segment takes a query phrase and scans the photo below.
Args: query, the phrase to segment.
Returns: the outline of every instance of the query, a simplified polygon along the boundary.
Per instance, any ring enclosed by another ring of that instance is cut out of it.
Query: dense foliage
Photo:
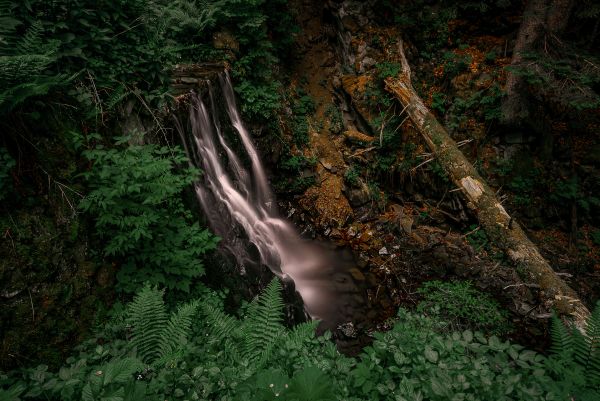
[[[138,98],[150,104],[157,105],[169,100],[170,69],[177,63],[184,61],[228,61],[232,63],[235,77],[238,82],[236,89],[243,99],[243,111],[250,117],[267,120],[279,105],[278,83],[272,76],[274,66],[278,61],[277,54],[287,50],[294,30],[285,1],[239,0],[118,1],[64,0],[53,1],[29,0],[25,3],[3,0],[0,4],[0,84],[7,89],[0,93],[0,112],[5,112],[24,102],[27,98],[47,94],[50,89],[62,85],[62,94],[88,108],[91,114],[106,114],[127,98]],[[236,38],[221,44],[217,39],[211,46],[212,36],[227,35],[231,30]],[[74,80],[75,85],[68,85],[70,80]]]
[[[322,104],[299,87],[286,91],[277,73],[290,51],[296,29],[286,0],[0,0],[0,115],[8,133],[0,145],[0,201],[25,210],[32,204],[53,208],[42,182],[58,187],[71,210],[67,223],[71,240],[83,243],[75,258],[54,258],[102,283],[102,274],[81,267],[100,264],[116,271],[117,289],[128,306],[111,310],[113,317],[58,370],[43,365],[0,373],[0,400],[296,400],[595,400],[600,398],[600,304],[594,311],[585,333],[570,330],[554,318],[552,356],[544,356],[495,337],[506,332],[506,316],[495,301],[474,289],[470,282],[427,282],[417,291],[422,300],[414,312],[400,310],[387,333],[372,333],[373,341],[357,358],[340,355],[329,335],[315,336],[316,322],[286,327],[280,281],[274,279],[259,297],[233,314],[227,313],[222,296],[201,284],[206,254],[217,247],[218,239],[201,225],[184,200],[202,172],[190,167],[184,152],[164,138],[123,133],[121,121],[135,103],[137,113],[155,121],[171,100],[171,70],[177,63],[212,61],[230,65],[245,117],[258,127],[270,129],[273,136],[287,130],[277,166],[282,177],[276,189],[297,195],[316,182],[311,172],[319,159],[302,150],[310,144],[311,116]],[[468,46],[451,32],[452,21],[489,17],[517,3],[509,0],[454,2],[417,1],[398,3],[377,1],[381,19],[400,26],[419,50],[415,56],[439,65],[435,85],[455,85],[468,74],[472,60]],[[367,105],[380,110],[367,122],[376,134],[372,163],[349,165],[343,174],[346,185],[358,187],[364,175],[380,178],[415,167],[417,146],[406,141],[398,130],[406,120],[383,89],[383,79],[400,73],[400,63],[386,61],[374,64],[374,79],[366,88]],[[535,69],[517,71],[545,97],[556,97],[552,85],[571,80],[563,93],[566,105],[579,111],[599,106],[597,90],[581,92],[579,86],[597,88],[600,81],[596,60],[572,46],[555,53],[526,55]],[[449,96],[441,92],[431,93],[430,106],[453,132],[467,131],[475,118],[484,125],[479,141],[499,121],[502,92],[497,75],[480,79],[477,90]],[[57,237],[53,230],[37,231],[7,213],[12,225],[4,232],[16,254],[36,265],[43,280],[54,281],[60,274],[45,268],[37,259]],[[586,184],[574,177],[554,180],[547,199],[556,204],[571,202],[588,219],[600,203]],[[545,185],[533,168],[512,178],[514,167],[504,164],[508,188],[516,193],[512,203],[533,204],[532,187]],[[325,111],[331,135],[340,135],[344,128],[343,113],[333,105]],[[598,7],[577,8],[576,17],[589,22],[598,17]],[[426,167],[446,184],[450,181],[435,160]],[[489,240],[471,232],[468,238],[481,249]],[[379,182],[368,182],[373,201],[380,197]],[[27,180],[13,179],[17,165],[32,176]],[[88,222],[92,247],[78,237]],[[498,55],[489,52],[481,63],[490,67]],[[288,107],[288,121],[282,122],[275,113]],[[33,324],[37,321],[27,281]],[[69,299],[74,289],[65,284],[64,299]],[[600,231],[594,231],[594,241],[600,244]],[[11,228],[22,230],[12,240]],[[115,133],[126,135],[109,141]],[[80,284],[78,292],[90,290]]]
[[[98,337],[80,347],[80,352],[55,374],[44,366],[0,376],[0,396],[9,401],[34,399],[57,400],[158,400],[171,399],[194,400],[364,400],[557,400],[571,398],[590,401],[597,399],[600,380],[600,303],[590,319],[586,335],[568,330],[556,319],[554,325],[554,354],[550,359],[512,344],[468,330],[440,335],[441,323],[400,309],[392,331],[374,334],[375,340],[357,359],[341,356],[327,337],[315,337],[315,323],[304,323],[290,330],[283,325],[281,286],[276,278],[258,298],[253,301],[238,318],[225,314],[218,295],[208,292],[202,302],[186,303],[169,316],[162,300],[163,293],[146,285],[124,311],[101,331]]]
[[[94,215],[97,233],[104,243],[104,256],[111,258],[118,257],[122,264],[117,275],[120,290],[133,293],[144,281],[187,292],[193,279],[202,275],[203,271],[200,257],[209,250],[216,248],[217,239],[195,222],[191,214],[182,203],[182,191],[197,179],[198,171],[185,166],[187,159],[181,149],[149,144],[143,145],[128,144],[132,137],[123,137],[118,140],[116,146],[111,148],[97,147],[83,152],[84,156],[93,163],[92,169],[84,174],[90,191],[80,204],[81,209]]]

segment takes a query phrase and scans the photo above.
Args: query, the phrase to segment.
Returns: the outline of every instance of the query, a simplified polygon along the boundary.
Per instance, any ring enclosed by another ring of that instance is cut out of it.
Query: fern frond
[[[161,339],[158,345],[161,360],[173,359],[175,355],[187,341],[190,331],[192,323],[192,319],[196,312],[199,304],[197,300],[179,307],[178,311],[171,316],[161,335]]]
[[[139,357],[148,364],[162,356],[159,347],[163,337],[163,330],[167,324],[167,314],[163,299],[164,292],[146,285],[134,298],[134,300],[128,305],[127,318],[127,323],[132,326],[132,344],[137,350]]]
[[[122,359],[117,359],[110,362],[101,370],[103,373],[103,384],[106,385],[113,383],[124,383],[129,381],[134,373],[141,370],[145,367],[142,362],[136,358],[131,357],[127,357]]]
[[[205,317],[209,331],[208,334],[210,338],[218,339],[222,339],[230,337],[235,333],[240,323],[233,317],[227,314],[219,308],[209,305],[202,305],[202,311]]]
[[[302,323],[294,327],[286,336],[285,341],[287,345],[293,348],[300,348],[307,342],[315,338],[316,330],[319,323],[318,321],[310,321],[308,322]]]
[[[557,314],[553,314],[552,319],[552,323],[550,332],[552,341],[552,344],[550,348],[551,353],[565,356],[573,354],[573,337],[570,331],[556,315]]]
[[[590,382],[595,385],[596,388],[600,387],[600,302],[598,302],[587,322],[586,335],[587,351],[586,366],[585,364],[587,376]]]
[[[281,285],[278,278],[274,278],[261,295],[253,301],[248,310],[248,316],[244,323],[243,331],[244,335],[244,357],[252,361],[265,361],[269,359],[272,350],[277,340],[281,336],[285,329],[282,324],[283,318],[283,308],[284,304],[281,294]]]
[[[33,54],[39,54],[43,46],[42,44],[41,37],[43,31],[43,27],[41,21],[34,21],[16,47],[16,54],[22,55]]]
[[[125,98],[131,93],[126,87],[126,86],[121,84],[115,89],[112,92],[106,101],[107,109],[112,110]]]

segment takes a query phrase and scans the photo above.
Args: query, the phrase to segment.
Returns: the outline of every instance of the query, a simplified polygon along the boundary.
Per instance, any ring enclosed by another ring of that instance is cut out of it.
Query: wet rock
[[[376,60],[373,60],[375,59],[369,57],[365,57],[362,61],[359,62],[359,73],[363,73],[371,67],[377,64]]]
[[[364,275],[360,270],[356,268],[353,268],[349,270],[353,278],[358,281],[365,281],[366,277]]]
[[[342,334],[343,334],[348,337],[352,337],[350,338],[356,337],[357,333],[355,328],[352,322],[348,322],[338,326],[338,328]]]
[[[358,23],[355,19],[350,16],[344,16],[342,19],[342,24],[345,30],[351,33],[357,31],[360,27]]]
[[[321,164],[326,170],[331,171],[332,169],[332,164],[328,162],[323,159],[321,159],[319,160]]]
[[[369,187],[361,180],[359,180],[356,187],[350,188],[345,188],[344,192],[351,206],[355,207],[359,207],[367,203],[371,200],[371,192]]]

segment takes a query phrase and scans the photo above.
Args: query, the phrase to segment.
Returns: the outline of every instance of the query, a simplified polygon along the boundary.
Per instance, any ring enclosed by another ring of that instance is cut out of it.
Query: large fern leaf
[[[161,334],[161,338],[159,342],[158,347],[160,354],[160,360],[165,361],[173,359],[177,352],[183,349],[183,347],[187,342],[191,327],[193,318],[198,308],[198,302],[196,301],[180,306],[177,313],[173,314],[164,328]]]
[[[256,362],[260,360],[264,361],[268,359],[274,346],[279,338],[285,330],[282,324],[283,318],[283,307],[284,305],[281,294],[281,285],[278,278],[274,278],[261,295],[252,302],[248,310],[248,316],[244,323],[243,331],[244,337],[244,357],[252,361]]]
[[[316,329],[319,323],[318,321],[311,321],[299,324],[292,329],[286,336],[285,341],[287,345],[293,348],[300,348],[307,342],[315,338],[316,333]]]
[[[161,355],[160,345],[163,339],[163,331],[168,323],[166,309],[163,299],[164,292],[146,285],[142,289],[128,306],[127,321],[132,327],[132,344],[137,350],[138,354],[144,362],[149,363],[159,358]]]
[[[233,317],[225,313],[222,309],[209,305],[202,305],[202,312],[205,318],[208,329],[208,336],[211,338],[221,340],[232,337],[235,335],[240,323]]]
[[[552,323],[550,332],[551,334],[552,344],[550,350],[553,354],[560,355],[564,358],[567,357],[573,353],[573,337],[570,331],[556,315],[555,313],[552,317]]]
[[[593,384],[596,388],[600,387],[600,302],[598,302],[587,322],[586,335],[580,337],[577,355],[585,369],[589,384]]]

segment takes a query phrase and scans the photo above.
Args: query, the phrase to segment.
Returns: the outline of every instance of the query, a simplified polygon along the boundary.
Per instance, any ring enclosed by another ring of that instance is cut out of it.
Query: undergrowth
[[[51,372],[44,365],[0,375],[0,398],[7,401],[30,400],[108,400],[121,401],[178,399],[191,400],[359,400],[520,400],[597,399],[600,374],[600,303],[589,320],[586,335],[567,329],[558,319],[554,319],[552,356],[546,357],[513,344],[469,330],[448,332],[444,323],[400,309],[393,329],[384,333],[374,333],[374,342],[356,358],[340,355],[327,335],[315,337],[316,322],[303,323],[289,330],[283,323],[281,284],[275,278],[260,296],[251,302],[242,318],[226,314],[219,296],[208,291],[201,301],[182,305],[173,313],[167,313],[160,291],[146,285],[127,307],[99,332],[97,337],[83,344],[58,372]]]

